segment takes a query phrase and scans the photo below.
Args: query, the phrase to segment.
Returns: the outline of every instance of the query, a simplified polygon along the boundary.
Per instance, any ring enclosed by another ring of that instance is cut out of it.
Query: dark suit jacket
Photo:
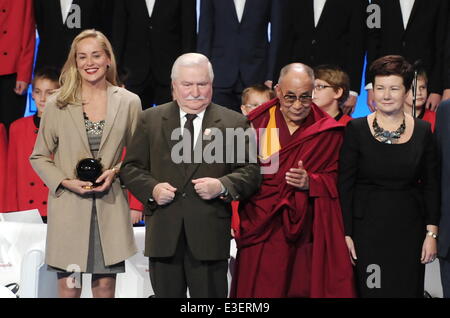
[[[151,257],[169,257],[174,255],[182,227],[184,227],[188,244],[196,260],[223,260],[229,257],[231,207],[230,203],[218,198],[211,200],[203,200],[196,193],[191,180],[203,177],[219,178],[229,192],[229,200],[243,200],[258,190],[261,180],[259,165],[250,163],[206,163],[190,164],[186,171],[184,164],[175,164],[171,158],[172,147],[178,142],[171,140],[172,131],[180,126],[179,108],[175,101],[149,109],[143,112],[131,144],[128,148],[120,173],[121,178],[126,186],[145,206],[146,222],[147,226],[145,255]],[[215,104],[210,104],[205,113],[202,124],[202,133],[205,129],[215,127],[225,133],[225,128],[250,127],[247,119],[240,114]],[[177,189],[175,199],[166,206],[154,206],[149,204],[148,200],[152,195],[154,187],[161,182],[168,182]],[[229,149],[229,140],[225,139],[224,145]],[[207,145],[208,141],[203,140],[203,148]]]
[[[285,0],[247,0],[245,6],[241,22],[239,22],[233,0],[202,0],[201,2],[197,51],[208,57],[212,63],[215,75],[214,86],[223,88],[232,87],[240,75],[245,87],[273,79],[278,47],[280,43],[281,22],[281,16]],[[269,22],[271,23],[271,41],[269,44],[267,31]]]
[[[448,259],[450,244],[450,164],[450,99],[441,103],[437,110],[436,119],[435,134],[439,156],[439,160],[441,169],[441,218],[439,226],[438,252],[438,256]]]
[[[443,76],[444,76],[445,85],[444,89],[450,89],[450,5],[449,7],[449,14],[447,30],[447,36],[445,50],[444,72]]]
[[[171,68],[176,58],[182,54],[196,51],[196,0],[156,0],[150,19],[145,0],[115,0],[113,35],[113,42],[119,67],[127,71],[127,86],[138,86],[145,81],[150,73],[160,85],[169,85]]]
[[[399,0],[373,0],[372,3],[379,5],[381,9],[381,28],[368,29],[368,55],[367,66],[369,67],[374,60],[385,55],[395,54],[404,56],[411,64],[420,59],[428,75],[429,80],[428,87],[430,92],[435,93],[442,94],[443,86],[443,63],[444,47],[448,17],[448,0],[436,0],[431,2],[426,0],[415,0],[415,1],[406,30],[404,28],[400,4]],[[370,74],[367,74],[367,82],[370,82]]]
[[[94,28],[104,33],[109,38],[111,21],[112,7],[108,0],[73,0],[73,3],[79,6],[81,10],[81,28],[69,28],[67,24],[69,17],[63,25],[60,0],[34,0],[35,14],[37,28],[40,39],[35,69],[37,70],[43,66],[50,66],[61,69],[67,58],[72,41],[82,30]]]
[[[300,62],[313,67],[323,64],[331,64],[340,66],[349,75],[351,82],[351,91],[360,92],[365,50],[365,12],[368,0],[327,0],[317,26],[314,25],[314,0],[289,0],[288,7],[286,11],[282,45],[277,68],[277,73],[285,65],[295,62]]]

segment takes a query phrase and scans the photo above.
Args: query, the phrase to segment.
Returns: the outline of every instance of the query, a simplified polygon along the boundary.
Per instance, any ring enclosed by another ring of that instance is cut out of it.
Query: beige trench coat
[[[34,149],[30,159],[33,168],[49,188],[48,211],[48,223],[46,253],[46,264],[66,270],[78,269],[82,272],[86,271],[87,264],[92,204],[92,196],[83,197],[59,186],[64,179],[74,179],[76,163],[83,158],[92,157],[84,124],[83,111],[81,106],[69,105],[60,109],[56,104],[56,96],[52,96],[47,103]],[[137,252],[132,227],[126,193],[121,187],[117,177],[108,192],[101,196],[97,195],[96,204],[100,236],[103,249],[105,265],[112,265],[129,258]],[[108,85],[107,92],[107,115],[98,155],[105,169],[120,166],[123,148],[129,144],[141,110],[141,103],[138,96],[122,88]]]

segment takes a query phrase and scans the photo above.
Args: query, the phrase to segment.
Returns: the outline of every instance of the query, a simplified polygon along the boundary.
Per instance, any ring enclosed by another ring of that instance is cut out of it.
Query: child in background
[[[258,84],[259,85],[254,85],[247,88],[242,92],[241,101],[242,101],[241,110],[245,116],[255,109],[259,106],[269,101],[275,97],[275,92],[271,89],[264,85]],[[234,237],[239,235],[239,227],[240,221],[238,211],[238,201],[232,201],[232,222],[231,235]]]
[[[9,131],[9,138],[7,168],[7,182],[5,212],[17,211],[34,209],[38,209],[44,222],[46,222],[47,214],[47,209],[48,189],[45,185],[33,170],[29,161],[37,136],[41,117],[45,108],[45,104],[47,99],[53,92],[59,88],[59,74],[55,69],[49,68],[43,68],[36,72],[32,84],[32,97],[36,104],[38,112],[34,115],[18,119],[11,124]]]
[[[314,105],[315,104],[337,121],[346,124],[353,118],[343,113],[341,108],[348,98],[350,89],[350,81],[348,75],[343,70],[336,66],[326,65],[322,65],[314,68],[315,83],[313,98]]]
[[[432,127],[432,131],[434,132],[435,126],[436,112],[426,109],[425,108],[425,104],[427,100],[428,96],[427,86],[428,84],[428,79],[425,71],[422,70],[418,72],[417,82],[416,97],[416,117],[424,120],[430,123]],[[404,105],[404,112],[412,115],[413,99],[413,93],[412,88],[408,91]]]
[[[254,85],[249,87],[245,89],[242,93],[241,102],[242,100],[241,111],[245,116],[254,109],[268,101],[275,98],[275,94],[273,90],[262,84],[257,84],[259,85]]]

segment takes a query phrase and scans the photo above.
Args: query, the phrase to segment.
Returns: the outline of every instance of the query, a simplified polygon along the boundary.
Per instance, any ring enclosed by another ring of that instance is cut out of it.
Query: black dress
[[[419,119],[415,119],[415,126],[411,139],[404,144],[385,144],[376,140],[372,135],[366,118],[360,118],[349,122],[340,155],[339,186],[346,235],[351,236],[354,242],[357,257],[356,274],[357,288],[360,297],[423,297],[424,285],[424,266],[420,261],[423,242],[426,234],[426,224],[439,225],[439,187],[436,150],[433,140],[430,124]]]

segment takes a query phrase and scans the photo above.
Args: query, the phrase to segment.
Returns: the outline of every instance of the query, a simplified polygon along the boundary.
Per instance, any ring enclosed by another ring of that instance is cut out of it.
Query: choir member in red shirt
[[[346,125],[353,118],[348,115],[343,113],[342,108],[349,96],[350,88],[350,80],[347,74],[343,70],[336,66],[326,65],[322,65],[314,68],[315,84],[313,98],[313,102],[320,108],[337,121]]]
[[[435,126],[436,115],[435,111],[430,110],[425,108],[425,104],[427,100],[428,94],[428,78],[426,72],[422,70],[418,74],[417,80],[416,99],[416,117],[424,120],[430,123],[433,132],[434,132]],[[404,109],[405,113],[412,115],[413,99],[413,93],[412,88],[408,91],[404,105]]]
[[[0,117],[7,130],[13,121],[23,116],[26,105],[26,94],[31,78],[34,56],[36,31],[32,0],[0,0]]]
[[[45,223],[46,222],[47,212],[48,188],[39,177],[32,168],[29,159],[33,149],[38,133],[41,117],[45,108],[46,99],[59,87],[59,75],[56,69],[49,68],[43,68],[37,71],[32,82],[32,97],[36,104],[38,112],[34,115],[18,119],[11,124],[9,131],[9,138],[7,168],[7,198],[6,211],[20,211],[25,210],[38,209]]]

